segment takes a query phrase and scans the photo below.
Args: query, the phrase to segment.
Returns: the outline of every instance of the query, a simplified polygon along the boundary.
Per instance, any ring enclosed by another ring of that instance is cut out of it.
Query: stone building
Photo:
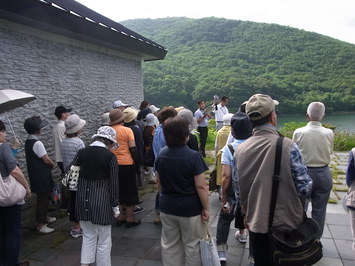
[[[51,133],[52,127],[56,121],[54,114],[55,107],[62,104],[73,109],[72,113],[80,115],[87,123],[81,136],[87,145],[91,136],[97,129],[100,124],[102,112],[111,108],[114,100],[121,100],[137,108],[143,99],[143,90],[142,67],[143,62],[164,59],[167,51],[164,47],[140,35],[72,0],[0,0],[0,89],[11,89],[20,90],[35,95],[37,99],[23,107],[7,112],[18,138],[24,141],[27,135],[23,127],[24,120],[33,115],[39,115],[49,121],[50,125],[45,128],[40,139],[44,142],[50,157],[54,157]],[[21,169],[26,170],[23,146],[19,150],[18,159]],[[7,121],[5,116],[1,113],[0,120]],[[8,129],[8,139],[11,140],[12,135]],[[54,173],[59,173],[58,169],[54,169]]]

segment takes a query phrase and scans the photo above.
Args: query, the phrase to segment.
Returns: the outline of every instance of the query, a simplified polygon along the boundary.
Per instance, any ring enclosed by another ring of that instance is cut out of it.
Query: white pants
[[[80,225],[83,231],[83,237],[81,253],[81,264],[90,264],[95,262],[95,256],[96,258],[96,266],[111,266],[111,249],[112,245],[111,236],[111,225],[103,226],[94,224],[89,221],[80,221]]]
[[[189,266],[196,266],[201,265],[200,251],[199,242],[202,237],[202,224],[200,215],[192,217],[182,217],[160,213],[162,225],[161,245],[162,247],[162,260],[164,266],[180,266],[184,265]]]

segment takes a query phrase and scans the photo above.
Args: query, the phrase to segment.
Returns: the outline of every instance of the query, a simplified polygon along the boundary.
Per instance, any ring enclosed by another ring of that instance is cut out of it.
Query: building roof
[[[0,18],[60,35],[110,48],[140,57],[145,61],[160,60],[165,58],[167,51],[164,47],[125,27],[73,0],[0,0]]]

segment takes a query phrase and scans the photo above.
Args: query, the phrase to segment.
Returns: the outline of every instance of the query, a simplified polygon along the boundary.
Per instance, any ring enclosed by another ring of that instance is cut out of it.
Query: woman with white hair
[[[196,136],[193,131],[197,129],[197,121],[193,114],[191,110],[187,109],[182,109],[182,110],[178,112],[177,116],[180,116],[186,119],[189,125],[189,129],[190,131],[189,135],[189,139],[187,143],[186,144],[190,149],[198,151],[198,141]]]
[[[92,138],[93,142],[90,146],[80,150],[74,159],[73,165],[80,166],[77,195],[76,200],[76,215],[80,222],[81,227],[83,231],[83,239],[81,253],[81,265],[86,266],[96,262],[97,266],[111,266],[111,248],[112,244],[111,233],[111,225],[114,220],[113,208],[119,204],[119,191],[118,168],[116,156],[109,150],[117,146],[115,130],[108,126],[104,126],[99,128],[96,134]]]

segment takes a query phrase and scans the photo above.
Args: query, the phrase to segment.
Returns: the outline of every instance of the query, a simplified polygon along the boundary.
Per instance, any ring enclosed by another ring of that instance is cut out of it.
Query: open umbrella
[[[16,135],[14,131],[11,123],[6,112],[20,107],[36,99],[36,97],[31,94],[26,93],[21,91],[9,89],[4,89],[6,90],[0,90],[0,114],[5,113],[11,129],[15,137],[16,137]]]

